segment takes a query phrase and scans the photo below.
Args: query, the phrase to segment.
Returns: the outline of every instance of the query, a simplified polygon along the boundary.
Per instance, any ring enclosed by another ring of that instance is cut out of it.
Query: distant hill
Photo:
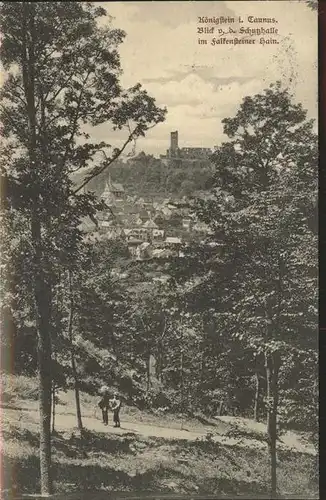
[[[185,164],[181,165],[165,164],[163,161],[145,153],[141,153],[127,162],[117,161],[108,169],[91,181],[88,185],[88,189],[99,195],[103,192],[106,183],[111,175],[112,182],[122,183],[126,191],[130,196],[135,195],[148,197],[173,196],[179,197],[192,195],[195,191],[204,190],[208,187],[212,172],[212,165],[206,161],[200,161],[197,163]],[[73,175],[73,179],[77,186],[81,183],[87,171]]]

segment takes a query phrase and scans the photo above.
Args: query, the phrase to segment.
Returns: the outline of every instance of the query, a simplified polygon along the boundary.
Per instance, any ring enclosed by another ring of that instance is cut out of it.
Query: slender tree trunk
[[[202,384],[204,379],[204,371],[205,367],[204,358],[204,353],[202,350],[200,357],[200,384]]]
[[[70,343],[70,349],[71,365],[73,376],[76,407],[76,412],[78,429],[82,432],[83,428],[81,410],[80,400],[79,383],[77,372],[76,362],[75,357],[73,339],[73,326],[74,306],[73,289],[72,276],[72,272],[68,269],[69,293],[69,307],[68,330],[68,336]]]
[[[52,376],[52,434],[56,433],[55,432],[55,421],[56,399],[56,383],[54,378]],[[53,351],[53,360],[55,363],[56,359],[55,354]]]
[[[267,399],[268,403],[267,416],[267,426],[268,442],[270,453],[271,479],[271,498],[277,498],[277,425],[277,417],[279,393],[278,388],[278,378],[280,363],[276,354],[271,354],[265,353],[265,364],[267,384]]]
[[[46,310],[47,304],[42,305],[44,301],[40,296],[41,292],[36,292],[36,305],[38,320],[38,372],[39,394],[40,441],[40,463],[41,485],[41,493],[48,496],[52,492],[51,469],[51,345],[49,333],[50,325],[47,316]]]
[[[164,347],[163,340],[161,339],[158,346],[158,351],[156,369],[156,376],[160,383],[161,382],[162,384],[163,379],[163,375],[164,355]]]
[[[261,379],[258,370],[255,374],[256,384],[255,394],[254,405],[254,420],[259,423],[260,412],[261,392]]]
[[[140,314],[140,320],[142,324],[144,333],[147,337],[145,353],[145,355],[146,361],[145,359],[146,367],[146,382],[147,388],[146,386],[147,393],[149,392],[151,385],[150,363],[151,349],[150,342],[148,339],[149,332],[145,325],[144,321],[142,316]]]
[[[52,385],[52,433],[56,432],[55,431],[55,415],[56,397],[56,388],[54,382]]]
[[[167,320],[165,315],[164,317],[164,325],[163,330],[158,343],[158,347],[157,366],[157,370],[156,375],[158,379],[162,384],[163,380],[163,375],[164,359],[165,359],[164,352],[165,343],[164,345],[164,339],[167,329]]]
[[[156,368],[156,376],[160,383],[161,381],[162,383],[162,366],[163,360],[162,347],[160,343],[157,359]]]
[[[37,149],[35,93],[35,44],[36,40],[35,25],[35,4],[26,1],[23,5],[23,22],[22,26],[23,40],[21,53],[24,91],[26,99],[29,129],[29,143],[28,147],[30,175],[34,183],[34,188],[31,211],[31,237],[34,254],[33,264],[34,278],[34,299],[36,316],[38,371],[39,394],[40,446],[40,460],[41,494],[50,495],[52,490],[51,471],[51,348],[50,325],[51,303],[51,286],[44,273],[43,251],[41,231],[41,209],[39,185],[42,174],[39,169],[43,166],[42,159],[38,158]]]
[[[150,351],[147,352],[146,367],[147,385],[147,392],[149,392],[151,385],[151,381],[150,364],[151,355]]]
[[[181,351],[180,360],[180,393],[181,411],[182,419],[181,426],[181,430],[183,426],[183,422],[184,404],[184,385],[183,370],[184,372],[183,363],[183,351]]]
[[[56,295],[55,299],[56,309],[56,315],[55,336],[52,336],[52,351],[53,361],[55,364],[54,375],[57,372],[57,367],[56,363],[57,359],[56,355],[57,343],[58,338],[61,333],[61,328],[59,312],[63,309],[63,302],[64,298],[62,293],[60,293],[61,281],[61,272],[59,271],[57,288],[56,289]],[[59,385],[56,380],[55,375],[52,378],[52,433],[56,432],[55,431],[56,403],[56,393],[59,388]]]
[[[32,225],[32,229],[36,257],[40,264],[39,270],[35,274],[35,293],[34,293],[38,342],[37,346],[38,368],[39,400],[40,436],[40,464],[41,486],[41,493],[48,496],[52,491],[51,468],[51,399],[52,377],[51,369],[52,363],[51,349],[50,324],[51,305],[50,286],[46,281],[45,277],[41,270],[42,260],[38,255],[41,243],[40,232],[40,224],[33,218]]]
[[[72,349],[71,354],[71,364],[73,373],[74,381],[75,398],[76,406],[76,412],[78,429],[81,431],[83,430],[82,417],[81,412],[80,397],[79,386],[79,382],[77,374],[76,365],[74,354]]]

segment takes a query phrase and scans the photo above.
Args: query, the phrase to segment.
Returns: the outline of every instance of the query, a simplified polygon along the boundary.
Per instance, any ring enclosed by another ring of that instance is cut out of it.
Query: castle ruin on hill
[[[210,148],[198,147],[185,147],[179,148],[179,136],[178,131],[172,131],[170,134],[170,146],[167,150],[165,155],[160,156],[161,160],[167,163],[174,161],[178,163],[192,163],[200,161],[204,161],[209,160],[210,155],[212,154],[212,150]]]

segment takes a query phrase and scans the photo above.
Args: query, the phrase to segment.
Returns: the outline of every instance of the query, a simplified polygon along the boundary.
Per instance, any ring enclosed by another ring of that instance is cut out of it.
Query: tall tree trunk
[[[38,372],[39,394],[40,441],[40,464],[41,486],[41,493],[48,496],[52,492],[51,469],[51,344],[49,332],[50,327],[50,323],[47,311],[49,311],[48,306],[48,302],[46,296],[46,290],[42,291],[41,285],[44,284],[39,279],[36,285],[38,289],[35,295],[35,304],[37,313],[38,347]]]
[[[57,358],[56,354],[58,337],[62,333],[61,328],[59,312],[63,309],[63,304],[64,298],[62,293],[60,293],[61,281],[61,272],[59,271],[58,277],[58,281],[56,289],[55,303],[56,307],[56,315],[55,334],[52,338],[52,354],[54,365],[52,380],[52,435],[55,431],[56,404],[56,394],[58,388],[59,390],[59,385],[56,379],[57,369]]]
[[[164,353],[165,344],[164,343],[164,339],[167,329],[167,320],[165,314],[164,316],[164,324],[162,333],[158,342],[158,347],[157,366],[156,364],[157,370],[156,375],[158,379],[161,383],[163,382],[163,378],[164,358],[165,358]]]
[[[149,392],[151,385],[151,373],[150,366],[151,354],[149,350],[147,353],[146,365],[146,369],[147,387],[147,393]]]
[[[74,306],[73,289],[72,276],[72,272],[68,269],[69,293],[69,307],[68,330],[68,336],[70,343],[70,349],[71,365],[74,382],[74,387],[76,407],[76,412],[78,429],[81,431],[83,430],[83,426],[82,421],[80,400],[79,383],[76,364],[74,348],[73,337],[73,326]]]
[[[277,498],[277,453],[276,455],[277,447],[277,417],[279,393],[278,388],[278,378],[280,365],[280,361],[277,354],[271,354],[265,353],[265,364],[267,384],[267,399],[268,403],[267,414],[267,426],[268,442],[270,454],[271,478],[271,498]]]
[[[56,387],[54,382],[53,381],[52,388],[52,433],[56,432],[55,431],[55,415],[56,397]]]
[[[36,40],[35,25],[35,4],[26,1],[23,5],[23,19],[22,30],[23,34],[22,55],[22,65],[24,92],[26,97],[29,129],[29,143],[28,147],[30,175],[34,183],[31,213],[31,237],[34,254],[33,264],[34,278],[34,299],[36,315],[38,372],[39,394],[40,446],[40,462],[41,492],[44,496],[52,493],[51,468],[51,348],[50,325],[51,303],[51,286],[44,273],[43,249],[41,231],[41,221],[40,184],[42,176],[42,159],[38,158],[37,151],[35,92],[35,44]]]
[[[183,358],[183,350],[181,351],[180,360],[180,393],[181,413],[182,417],[181,426],[181,430],[183,427],[183,422],[184,404],[184,380],[183,373],[184,369],[183,364],[184,359]]]
[[[76,412],[78,429],[82,432],[83,428],[81,410],[80,400],[79,383],[77,372],[75,359],[74,354],[72,349],[71,354],[71,361],[72,369],[74,380],[75,400],[76,404]]]
[[[52,376],[52,420],[52,434],[56,433],[55,432],[55,419],[56,413],[55,415],[56,407],[56,383],[55,378],[56,377]],[[53,360],[55,363],[56,359],[55,352],[53,352]],[[53,349],[53,343],[52,345],[52,351]]]
[[[163,379],[163,375],[164,355],[164,346],[162,338],[159,342],[158,347],[157,359],[156,368],[156,376],[160,383],[161,382],[162,384]]]
[[[159,351],[157,356],[156,371],[156,376],[160,383],[161,381],[162,383],[162,370],[163,358],[162,347],[160,344],[159,349]]]
[[[256,386],[255,390],[254,407],[254,420],[259,423],[260,412],[261,392],[261,380],[260,375],[258,371],[257,370],[255,374]]]
[[[202,385],[204,378],[205,363],[204,362],[204,351],[202,350],[200,357],[200,384]]]

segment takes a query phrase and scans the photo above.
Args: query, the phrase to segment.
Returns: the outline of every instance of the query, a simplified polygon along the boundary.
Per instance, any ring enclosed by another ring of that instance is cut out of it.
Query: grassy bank
[[[116,436],[111,434],[87,431],[82,438],[68,434],[60,433],[53,437],[53,474],[56,491],[61,492],[92,490],[147,492],[153,491],[207,494],[266,494],[268,490],[269,465],[266,454],[255,450],[246,450],[233,446],[222,446],[202,441],[195,442],[173,441],[156,438],[145,438],[133,435]],[[5,445],[4,455],[5,479],[4,487],[9,489],[13,483],[20,492],[30,493],[39,491],[38,434],[17,426],[4,433]],[[301,498],[310,498],[317,497],[317,479],[315,475],[315,462],[312,456],[281,452],[278,456],[278,481],[281,494],[296,495]]]
[[[263,495],[268,493],[269,463],[267,450],[240,446],[242,438],[255,440],[245,427],[236,427],[239,443],[221,444],[211,440],[214,433],[227,436],[233,428],[224,423],[201,422],[195,419],[182,422],[187,429],[202,432],[201,437],[192,440],[156,437],[141,434],[145,424],[155,432],[154,424],[171,430],[181,425],[177,417],[152,415],[130,408],[124,408],[123,421],[130,421],[137,432],[124,431],[120,436],[110,427],[102,429],[100,421],[94,419],[100,430],[88,429],[81,438],[73,427],[75,420],[73,416],[74,410],[72,393],[59,394],[60,403],[57,416],[58,430],[53,437],[53,473],[55,489],[59,492],[66,492],[90,490],[125,491],[142,493],[154,491],[204,495]],[[2,415],[4,482],[4,489],[9,489],[14,485],[17,490],[27,493],[39,492],[38,436],[37,431],[37,402],[33,396],[32,383],[22,379],[9,386],[16,388],[9,404],[4,404]],[[278,482],[280,493],[306,499],[318,497],[318,473],[316,459],[312,454],[282,449],[278,453]],[[93,414],[96,398],[83,394],[82,403],[87,428]],[[21,397],[18,387],[24,387],[25,392],[31,399]],[[64,422],[69,424],[63,429]]]

